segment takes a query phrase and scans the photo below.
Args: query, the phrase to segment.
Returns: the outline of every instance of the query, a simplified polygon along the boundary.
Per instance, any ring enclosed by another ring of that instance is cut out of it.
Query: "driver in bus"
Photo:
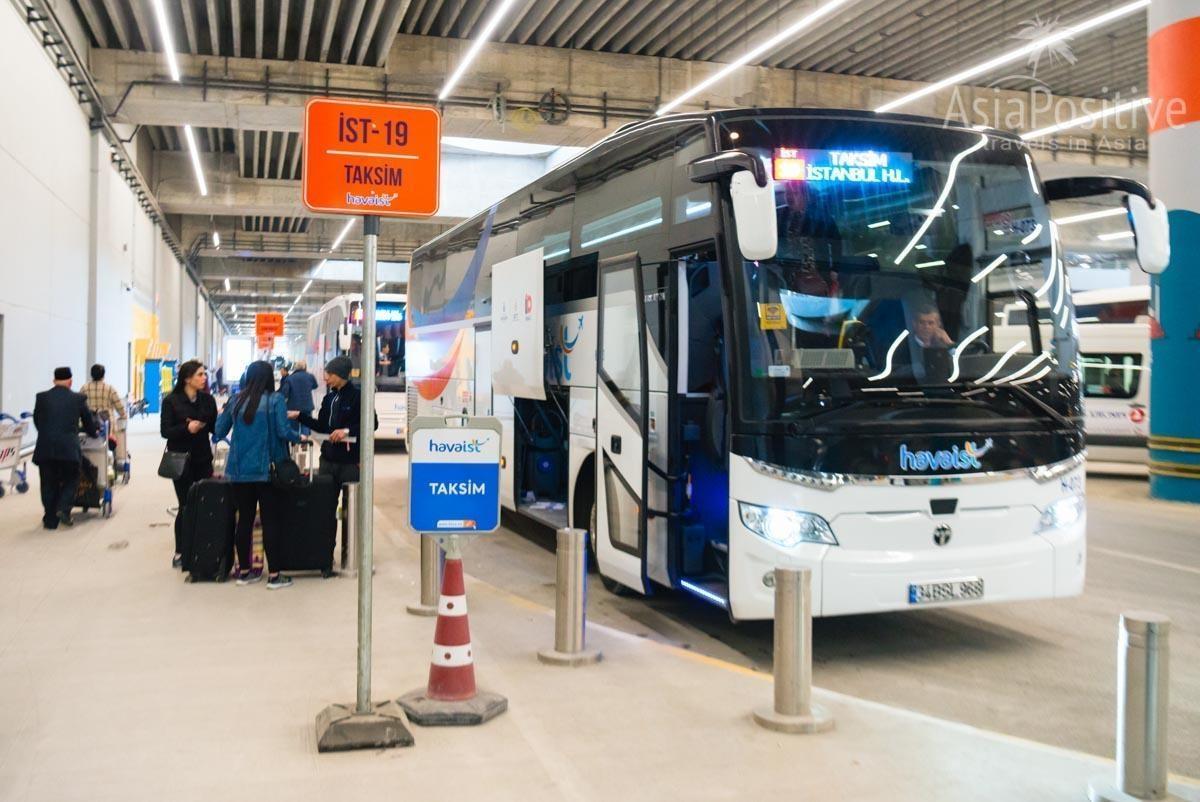
[[[949,350],[954,345],[954,341],[946,331],[940,311],[932,300],[925,299],[915,302],[909,313],[909,351],[914,378],[923,383],[945,381],[951,372],[952,368]]]

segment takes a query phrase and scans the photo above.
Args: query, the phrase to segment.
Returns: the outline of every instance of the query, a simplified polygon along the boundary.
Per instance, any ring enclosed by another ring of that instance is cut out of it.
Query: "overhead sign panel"
[[[255,319],[255,333],[260,340],[265,337],[278,337],[283,335],[285,326],[284,315],[280,313],[270,312],[265,312],[261,313],[257,313]]]
[[[496,530],[500,522],[500,476],[501,426],[497,418],[486,417],[449,420],[436,417],[417,417],[410,422],[410,526],[419,533],[484,533]]]
[[[302,187],[304,205],[315,211],[351,214],[406,217],[432,216],[439,207],[440,155],[440,113],[429,107],[355,101],[332,98],[314,98],[305,106]]]

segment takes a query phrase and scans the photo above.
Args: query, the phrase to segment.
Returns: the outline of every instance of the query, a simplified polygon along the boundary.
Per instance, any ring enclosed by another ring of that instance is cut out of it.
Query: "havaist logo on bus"
[[[966,470],[982,468],[981,458],[993,448],[993,440],[989,437],[981,447],[974,441],[965,441],[962,447],[955,445],[947,450],[932,451],[928,450],[910,450],[906,444],[900,444],[900,470],[905,471],[924,471],[937,469],[946,470]]]
[[[557,333],[556,341],[557,349],[561,356],[562,373],[565,380],[569,382],[572,378],[569,359],[582,333],[584,325],[584,315],[579,315],[575,334],[573,338],[569,335],[568,324],[564,323]]]

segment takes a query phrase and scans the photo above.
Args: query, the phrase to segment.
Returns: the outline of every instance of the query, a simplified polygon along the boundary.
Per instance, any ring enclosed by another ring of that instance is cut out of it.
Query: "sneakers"
[[[249,585],[262,581],[263,577],[261,570],[254,570],[240,573],[235,583],[239,586]]]
[[[293,583],[293,579],[280,573],[268,579],[267,588],[270,590],[280,589],[290,587]]]

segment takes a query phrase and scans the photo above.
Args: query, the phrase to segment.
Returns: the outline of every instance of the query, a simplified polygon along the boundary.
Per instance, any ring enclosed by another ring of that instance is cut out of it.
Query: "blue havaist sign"
[[[424,417],[413,420],[410,438],[410,526],[419,533],[484,533],[497,530],[500,520],[500,423],[494,418],[467,418],[462,426],[451,425],[441,418]]]
[[[989,437],[981,447],[973,441],[965,441],[962,447],[955,445],[948,449],[935,451],[927,450],[910,450],[906,444],[900,444],[899,455],[900,469],[905,472],[914,471],[943,470],[979,470],[983,467],[981,459],[993,446],[993,440]]]
[[[773,159],[773,174],[776,181],[803,181],[815,183],[867,183],[901,185],[911,184],[913,179],[913,160],[911,154],[867,149],[835,150],[791,148],[776,148]]]

